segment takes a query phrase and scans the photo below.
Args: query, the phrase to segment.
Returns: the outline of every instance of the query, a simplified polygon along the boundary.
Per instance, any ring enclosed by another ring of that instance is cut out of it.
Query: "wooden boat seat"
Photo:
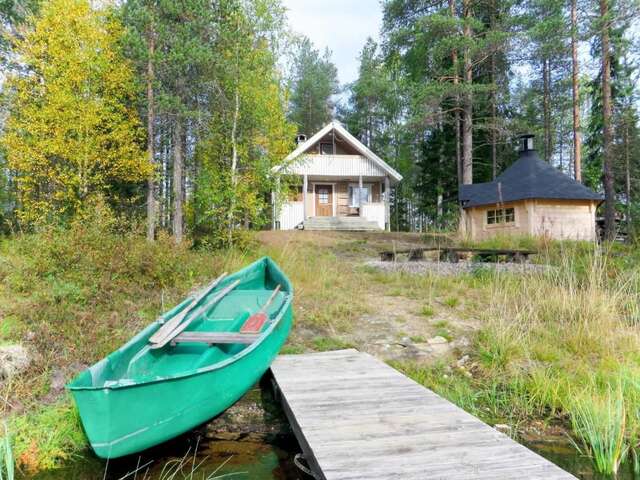
[[[210,345],[217,344],[252,344],[260,337],[260,333],[248,333],[226,332],[204,332],[191,331],[187,332],[183,332],[176,336],[171,342],[172,346],[181,343],[205,343]]]

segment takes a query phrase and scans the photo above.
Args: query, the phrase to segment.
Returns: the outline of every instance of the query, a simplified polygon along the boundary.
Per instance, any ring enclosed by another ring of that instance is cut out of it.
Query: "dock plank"
[[[287,416],[310,465],[324,480],[433,479],[526,479],[563,480],[576,478],[560,468],[370,355],[351,349],[300,355],[278,356],[271,369]]]

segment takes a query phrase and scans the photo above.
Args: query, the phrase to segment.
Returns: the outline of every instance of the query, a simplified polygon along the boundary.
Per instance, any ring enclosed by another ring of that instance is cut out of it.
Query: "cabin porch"
[[[388,228],[389,210],[389,177],[367,177],[363,176],[345,177],[336,177],[300,175],[285,189],[279,189],[280,195],[286,197],[278,199],[274,197],[274,228],[283,230],[299,228],[325,230],[383,230]]]

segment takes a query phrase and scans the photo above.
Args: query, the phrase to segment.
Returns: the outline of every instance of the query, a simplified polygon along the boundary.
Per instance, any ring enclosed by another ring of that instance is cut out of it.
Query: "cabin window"
[[[348,191],[349,197],[349,207],[359,207],[365,203],[371,202],[371,185],[365,185],[361,188],[356,184],[352,184],[354,185],[349,185]]]
[[[515,212],[514,208],[508,208],[504,209],[487,210],[487,224],[490,225],[496,224],[515,223]]]
[[[329,202],[329,189],[327,188],[319,188],[318,191],[319,203],[322,204],[328,204]]]
[[[320,153],[324,155],[333,155],[334,153],[333,143],[320,143]]]

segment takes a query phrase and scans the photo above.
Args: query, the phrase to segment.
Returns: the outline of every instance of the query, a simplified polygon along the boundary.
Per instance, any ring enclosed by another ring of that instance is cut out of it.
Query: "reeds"
[[[575,398],[571,410],[571,421],[574,432],[582,442],[582,448],[578,445],[579,450],[592,458],[597,469],[600,473],[613,475],[617,474],[620,465],[626,458],[630,448],[628,441],[625,403],[622,392],[622,388],[618,386],[615,390],[609,390],[605,394],[586,392]]]
[[[10,437],[6,424],[3,425],[4,431],[4,436],[0,440],[0,480],[14,480],[15,474],[15,468]]]

